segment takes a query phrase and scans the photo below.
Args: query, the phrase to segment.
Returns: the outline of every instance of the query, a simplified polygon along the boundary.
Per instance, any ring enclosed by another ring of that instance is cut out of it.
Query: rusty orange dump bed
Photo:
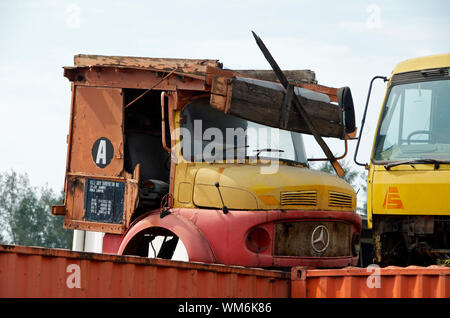
[[[399,297],[450,298],[450,268],[438,266],[422,267],[393,267],[381,268],[308,269],[297,267],[292,268],[291,273],[287,272],[189,262],[180,262],[157,259],[77,252],[67,250],[17,246],[0,245],[0,297],[86,297],[90,298],[103,297],[147,297],[158,298],[162,297],[179,298],[211,297],[216,298],[305,298],[395,298]]]

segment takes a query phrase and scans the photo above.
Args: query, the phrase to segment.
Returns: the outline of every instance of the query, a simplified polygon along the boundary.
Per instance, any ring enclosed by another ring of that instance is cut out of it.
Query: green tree
[[[345,173],[343,177],[342,177],[346,182],[350,184],[357,193],[360,198],[364,198],[363,204],[358,204],[358,209],[359,213],[366,214],[366,208],[367,204],[365,195],[367,188],[366,182],[367,174],[365,170],[361,170],[350,162],[345,160],[339,162],[341,165]],[[328,161],[314,164],[311,165],[311,169],[317,170],[329,173],[336,175],[333,167]]]
[[[51,206],[62,202],[63,198],[63,193],[57,194],[51,189],[46,186],[38,188],[30,185],[27,174],[19,174],[12,171],[9,173],[0,173],[0,242],[8,244],[13,244],[31,246],[40,246],[52,248],[70,248],[72,240],[73,231],[62,229],[63,216],[51,216]]]

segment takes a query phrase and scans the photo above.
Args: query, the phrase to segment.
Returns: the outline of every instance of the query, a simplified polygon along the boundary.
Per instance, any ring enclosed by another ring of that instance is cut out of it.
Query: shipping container
[[[400,267],[392,266],[381,268],[375,265],[370,265],[365,268],[348,267],[341,269],[306,269],[297,267],[292,269],[292,283],[291,290],[292,292],[291,297],[322,298],[450,298],[450,267],[436,266],[422,267],[416,266]]]
[[[290,273],[234,266],[215,265],[200,263],[173,261],[130,256],[122,256],[71,251],[60,249],[50,249],[31,247],[0,245],[0,298],[17,297],[26,298],[31,297],[72,298],[76,297],[91,298],[99,297],[116,298],[130,297],[137,298],[193,298],[197,297],[204,298],[212,297],[217,298],[233,297],[238,298],[244,297],[273,298],[290,296]]]
[[[131,256],[123,256],[72,251],[60,249],[52,249],[6,245],[0,245],[0,297],[5,298],[48,298],[205,298],[450,298],[450,268],[441,266],[417,267],[419,266],[381,268],[374,265],[364,268],[349,267],[341,269],[314,269],[302,267],[293,267],[290,272],[202,263],[174,261]]]

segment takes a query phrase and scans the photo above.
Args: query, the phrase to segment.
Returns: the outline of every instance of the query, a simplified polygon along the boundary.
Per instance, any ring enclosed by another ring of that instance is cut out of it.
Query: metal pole
[[[77,251],[81,252],[84,251],[85,245],[85,231],[79,230],[74,230],[73,238],[72,249],[73,251]]]

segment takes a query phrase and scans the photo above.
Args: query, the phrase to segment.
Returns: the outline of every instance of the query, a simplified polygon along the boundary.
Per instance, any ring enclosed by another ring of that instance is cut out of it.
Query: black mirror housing
[[[344,121],[345,130],[347,134],[351,133],[356,130],[355,116],[354,105],[352,96],[351,91],[349,87],[343,87],[338,89],[337,95],[338,105],[343,109]]]

